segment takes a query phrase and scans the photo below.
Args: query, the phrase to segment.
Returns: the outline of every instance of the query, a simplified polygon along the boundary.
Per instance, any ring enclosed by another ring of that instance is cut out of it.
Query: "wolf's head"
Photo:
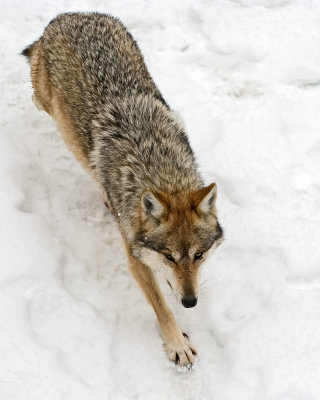
[[[139,228],[134,242],[135,254],[144,264],[163,274],[169,285],[185,307],[194,307],[197,303],[197,299],[199,291],[199,276],[200,266],[222,241],[222,230],[217,220],[215,202],[217,193],[216,184],[212,184],[199,190],[188,191],[174,195],[159,191],[146,190],[141,197]]]

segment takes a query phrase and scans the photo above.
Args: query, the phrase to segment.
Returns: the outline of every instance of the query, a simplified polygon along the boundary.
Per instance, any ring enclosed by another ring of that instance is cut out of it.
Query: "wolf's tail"
[[[37,41],[33,43],[25,48],[20,54],[24,56],[30,60],[31,57],[36,43],[37,43]]]

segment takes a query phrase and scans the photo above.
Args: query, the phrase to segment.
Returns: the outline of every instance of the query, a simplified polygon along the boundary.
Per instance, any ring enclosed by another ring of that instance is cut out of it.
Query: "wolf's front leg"
[[[157,281],[153,272],[150,268],[142,263],[134,257],[128,252],[130,271],[142,289],[148,301],[152,306],[157,316],[161,330],[168,358],[180,365],[184,365],[193,364],[194,358],[196,351],[190,343],[187,335],[182,332],[178,326],[172,311],[168,307],[162,294]]]

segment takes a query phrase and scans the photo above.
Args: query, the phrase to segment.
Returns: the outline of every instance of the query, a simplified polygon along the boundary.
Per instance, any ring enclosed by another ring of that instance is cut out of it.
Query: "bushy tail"
[[[29,61],[30,59],[31,58],[34,47],[37,42],[35,42],[25,48],[20,54],[28,58]]]

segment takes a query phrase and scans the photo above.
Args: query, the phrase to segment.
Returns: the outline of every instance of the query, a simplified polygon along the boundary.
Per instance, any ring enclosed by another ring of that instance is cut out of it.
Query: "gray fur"
[[[202,182],[197,170],[193,154],[184,131],[176,121],[173,113],[165,106],[151,95],[140,94],[134,97],[126,97],[105,107],[105,111],[98,117],[98,126],[94,132],[95,137],[92,161],[97,170],[100,181],[107,192],[112,208],[117,213],[121,214],[120,220],[134,218],[135,213],[139,206],[142,193],[147,189],[156,191],[160,190],[173,194],[201,187]]]
[[[134,99],[139,94],[150,95],[164,104],[165,102],[149,74],[144,63],[143,58],[133,38],[119,20],[111,16],[97,13],[71,13],[58,15],[48,26],[45,30],[41,40],[45,60],[50,72],[51,83],[58,91],[68,108],[68,112],[76,124],[77,131],[85,138],[85,144],[88,154],[93,150],[92,121],[104,108],[106,104],[114,103],[118,104],[122,102],[124,97],[130,96]]]

